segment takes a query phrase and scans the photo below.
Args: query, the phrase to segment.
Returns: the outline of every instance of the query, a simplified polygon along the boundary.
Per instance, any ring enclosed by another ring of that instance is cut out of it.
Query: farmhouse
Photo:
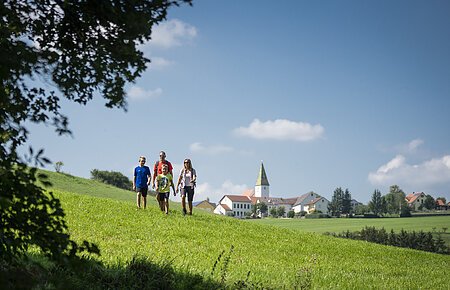
[[[245,191],[240,195],[224,195],[220,200],[213,213],[232,216],[239,218],[243,218],[252,213],[252,206],[262,203],[266,204],[269,212],[273,208],[277,209],[284,206],[285,212],[284,216],[286,217],[288,212],[292,210],[297,213],[304,211],[308,212],[319,211],[323,213],[328,213],[328,205],[329,201],[325,198],[313,192],[306,193],[298,197],[291,198],[273,197],[270,196],[270,185],[262,162],[254,189],[249,189]]]
[[[435,205],[435,209],[438,210],[448,210],[450,206],[450,201],[447,205],[445,202],[446,201],[440,198],[438,198],[437,200],[436,198]]]
[[[211,202],[210,201],[208,197],[207,199],[202,201],[192,203],[194,207],[203,209],[208,211],[213,212],[216,206],[216,204]]]
[[[412,193],[407,195],[405,198],[409,207],[413,210],[419,210],[419,207],[425,202],[426,194],[422,192],[414,192]]]

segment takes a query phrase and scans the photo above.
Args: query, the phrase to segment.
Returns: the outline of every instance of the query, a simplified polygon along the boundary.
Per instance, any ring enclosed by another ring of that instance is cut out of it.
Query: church
[[[268,213],[273,208],[284,207],[285,211],[284,218],[290,210],[296,213],[304,212],[310,213],[319,211],[323,213],[328,213],[328,207],[329,201],[325,198],[313,192],[309,192],[297,197],[292,198],[274,197],[270,197],[270,186],[263,163],[262,161],[254,189],[245,190],[241,195],[224,195],[220,200],[214,211],[217,214],[231,216],[238,218],[244,218],[252,213],[252,206],[262,202],[268,206]]]

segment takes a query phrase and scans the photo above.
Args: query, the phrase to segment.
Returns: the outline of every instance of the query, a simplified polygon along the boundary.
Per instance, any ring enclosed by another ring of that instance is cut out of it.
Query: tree
[[[128,177],[119,172],[111,171],[103,171],[95,169],[91,170],[91,179],[97,180],[104,183],[108,184],[127,190],[131,190],[132,186],[132,181],[130,181]]]
[[[277,216],[280,217],[284,216],[285,212],[285,207],[283,206],[281,206],[277,208]]]
[[[427,209],[430,210],[434,209],[435,207],[435,201],[433,197],[429,195],[426,195],[423,206]]]
[[[369,212],[369,207],[367,205],[361,204],[359,204],[355,206],[354,213],[357,215],[364,215],[364,214]]]
[[[277,217],[278,216],[277,213],[277,209],[276,207],[272,207],[269,211],[271,216],[273,217]]]
[[[399,214],[401,210],[402,207],[406,206],[405,193],[396,185],[391,185],[390,188],[389,193],[384,196],[386,201],[386,211],[391,214]]]
[[[351,194],[348,189],[346,189],[342,197],[342,214],[350,214],[352,210],[351,199],[352,201]]]
[[[332,200],[329,204],[328,208],[332,216],[337,216],[339,217],[342,211],[342,205],[344,193],[341,187],[335,189],[332,198]]]
[[[19,155],[18,148],[27,142],[28,132],[24,124],[29,122],[53,125],[58,134],[70,134],[67,117],[60,112],[61,97],[85,105],[97,95],[105,99],[107,108],[126,108],[124,85],[135,81],[143,72],[150,61],[137,49],[138,45],[150,39],[152,27],[165,19],[169,7],[185,2],[191,5],[192,0],[118,1],[55,1],[32,0],[26,1],[6,0],[0,2],[0,172],[0,258],[11,260],[25,252],[30,245],[35,245],[48,256],[55,259],[64,255],[71,255],[84,250],[99,252],[95,246],[84,241],[81,246],[71,240],[64,219],[64,214],[60,202],[50,193],[35,184],[38,179],[45,185],[50,185],[44,174],[40,174],[28,165],[42,166],[51,162],[43,156],[43,150],[35,151],[31,148],[26,156]],[[43,79],[47,84],[40,86],[34,79]],[[49,92],[49,85],[56,89]]]
[[[369,203],[369,208],[375,215],[379,215],[383,210],[383,199],[380,191],[376,189],[373,194],[372,197],[371,201]]]
[[[294,218],[295,217],[295,213],[294,210],[290,210],[287,215],[288,218]]]
[[[62,161],[59,161],[55,163],[55,171],[59,173],[61,172],[61,169],[64,164]]]

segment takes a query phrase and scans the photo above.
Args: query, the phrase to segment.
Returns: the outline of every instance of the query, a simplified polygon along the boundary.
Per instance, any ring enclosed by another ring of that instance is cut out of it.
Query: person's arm
[[[157,174],[157,167],[155,163],[154,167],[154,171],[152,179],[152,188],[155,189],[155,181]]]
[[[197,177],[196,170],[192,168],[192,178],[191,183],[195,188]]]
[[[172,176],[171,182],[171,186],[173,190],[174,194],[175,197],[176,195],[176,193],[173,181],[173,177]]]
[[[136,189],[136,170],[134,170],[133,181],[133,191],[137,190]]]
[[[176,193],[178,193],[180,182],[181,184],[182,175],[183,171],[181,171],[179,176],[178,179],[176,187]]]
[[[151,182],[152,176],[151,175],[150,168],[148,174],[147,186],[149,186]]]

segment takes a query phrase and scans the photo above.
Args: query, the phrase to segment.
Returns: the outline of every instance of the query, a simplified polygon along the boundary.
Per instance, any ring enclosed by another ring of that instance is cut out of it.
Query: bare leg
[[[186,197],[184,196],[182,196],[182,202],[183,214],[186,214]]]
[[[157,193],[157,198],[159,206],[161,211],[164,211],[164,199],[162,199],[159,197],[159,193]]]
[[[165,213],[168,214],[169,212],[169,200],[167,199],[165,199],[165,206],[166,210]]]
[[[146,209],[147,201],[147,197],[145,196],[143,196],[143,208]]]
[[[140,201],[141,193],[139,192],[138,191],[136,200],[137,204],[137,207],[140,208]]]

